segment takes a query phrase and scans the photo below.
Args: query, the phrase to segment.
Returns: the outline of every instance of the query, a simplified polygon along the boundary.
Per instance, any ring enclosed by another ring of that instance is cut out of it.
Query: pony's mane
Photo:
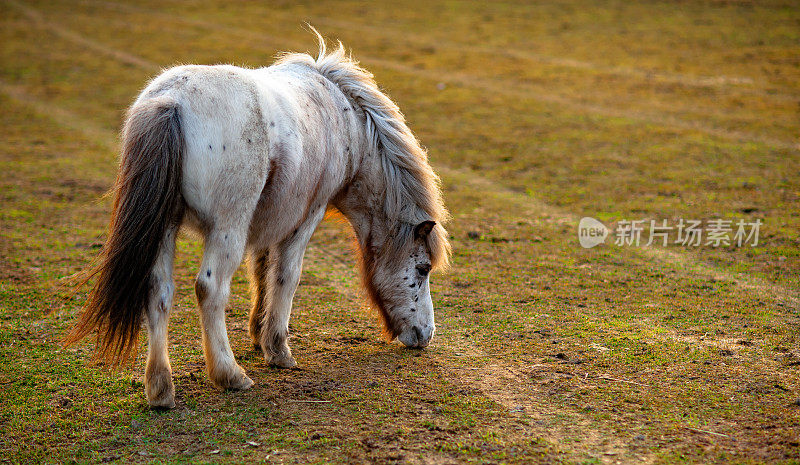
[[[379,154],[385,183],[385,213],[393,227],[393,233],[382,253],[399,254],[406,249],[413,239],[415,225],[428,220],[436,221],[436,225],[427,237],[433,268],[446,268],[449,262],[450,248],[447,233],[442,224],[450,218],[442,200],[439,178],[428,163],[427,153],[405,123],[405,118],[396,104],[379,89],[371,73],[363,68],[347,54],[341,42],[337,42],[337,48],[328,54],[324,38],[311,26],[319,41],[319,52],[316,59],[308,54],[294,53],[283,55],[277,63],[282,64],[289,63],[302,64],[311,67],[337,86],[352,102],[362,109],[366,120],[366,136],[375,153]]]

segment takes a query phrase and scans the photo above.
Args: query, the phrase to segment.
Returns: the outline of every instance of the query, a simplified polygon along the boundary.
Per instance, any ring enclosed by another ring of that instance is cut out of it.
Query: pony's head
[[[384,331],[390,339],[398,338],[406,347],[423,348],[427,346],[435,331],[434,309],[430,294],[429,279],[431,269],[445,265],[449,249],[445,230],[433,220],[426,220],[414,225],[404,223],[388,230],[381,246],[374,243],[374,238],[382,236],[381,231],[373,230],[362,248],[362,260],[364,284],[373,303],[378,310],[384,324]]]

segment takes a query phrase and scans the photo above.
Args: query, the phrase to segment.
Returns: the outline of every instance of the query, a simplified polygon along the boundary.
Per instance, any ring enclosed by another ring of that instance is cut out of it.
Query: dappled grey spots
[[[198,279],[195,283],[195,291],[198,302],[201,303],[203,302],[208,294],[208,288],[205,282]]]
[[[154,81],[154,86],[150,88],[145,95],[148,97],[155,97],[171,90],[178,90],[183,87],[190,77],[186,74],[179,74],[172,75],[171,78]]]

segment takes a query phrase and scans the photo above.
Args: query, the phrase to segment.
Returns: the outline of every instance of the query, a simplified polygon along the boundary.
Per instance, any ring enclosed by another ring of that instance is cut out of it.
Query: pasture
[[[256,2],[3,0],[0,7],[0,457],[8,462],[303,463],[800,463],[800,7],[793,1],[584,2],[579,0],[478,2],[473,0],[369,2],[350,1]],[[103,242],[111,206],[106,193],[116,174],[120,127],[126,107],[159,69],[180,63],[268,66],[280,51],[317,51],[305,21],[346,46],[401,108],[442,179],[453,251],[451,269],[430,279],[438,332],[429,347],[419,352],[386,342],[360,288],[351,228],[337,217],[326,220],[311,239],[292,313],[290,342],[299,366],[288,370],[268,367],[247,336],[248,286],[243,266],[233,279],[227,321],[234,354],[256,384],[245,392],[216,391],[205,374],[194,288],[203,244],[186,234],[179,239],[175,274],[176,294],[169,335],[177,407],[151,412],[143,393],[144,335],[135,364],[115,373],[91,361],[92,340],[66,350],[59,345],[85,300],[88,286],[73,294],[68,277],[90,266]],[[762,220],[758,246],[615,245],[613,235],[597,248],[583,249],[578,242],[578,221],[588,215],[610,226],[622,220]]]

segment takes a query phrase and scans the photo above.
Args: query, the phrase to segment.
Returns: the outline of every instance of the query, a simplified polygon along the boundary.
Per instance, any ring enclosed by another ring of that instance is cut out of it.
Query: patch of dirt
[[[0,259],[0,280],[17,285],[30,285],[34,284],[36,280],[35,275],[35,270],[28,267],[25,267],[19,264],[13,264],[4,259]]]
[[[511,416],[529,419],[526,434],[544,438],[553,444],[569,444],[570,454],[575,461],[597,460],[601,463],[635,462],[640,463],[653,463],[655,457],[643,447],[633,447],[621,439],[619,432],[603,427],[579,413],[582,407],[577,404],[571,404],[569,398],[578,390],[589,390],[599,388],[590,381],[566,372],[559,371],[555,366],[542,364],[527,366],[514,366],[499,362],[495,359],[484,366],[471,368],[442,365],[463,381],[477,387],[481,393],[506,408]],[[583,406],[584,411],[593,407]]]

